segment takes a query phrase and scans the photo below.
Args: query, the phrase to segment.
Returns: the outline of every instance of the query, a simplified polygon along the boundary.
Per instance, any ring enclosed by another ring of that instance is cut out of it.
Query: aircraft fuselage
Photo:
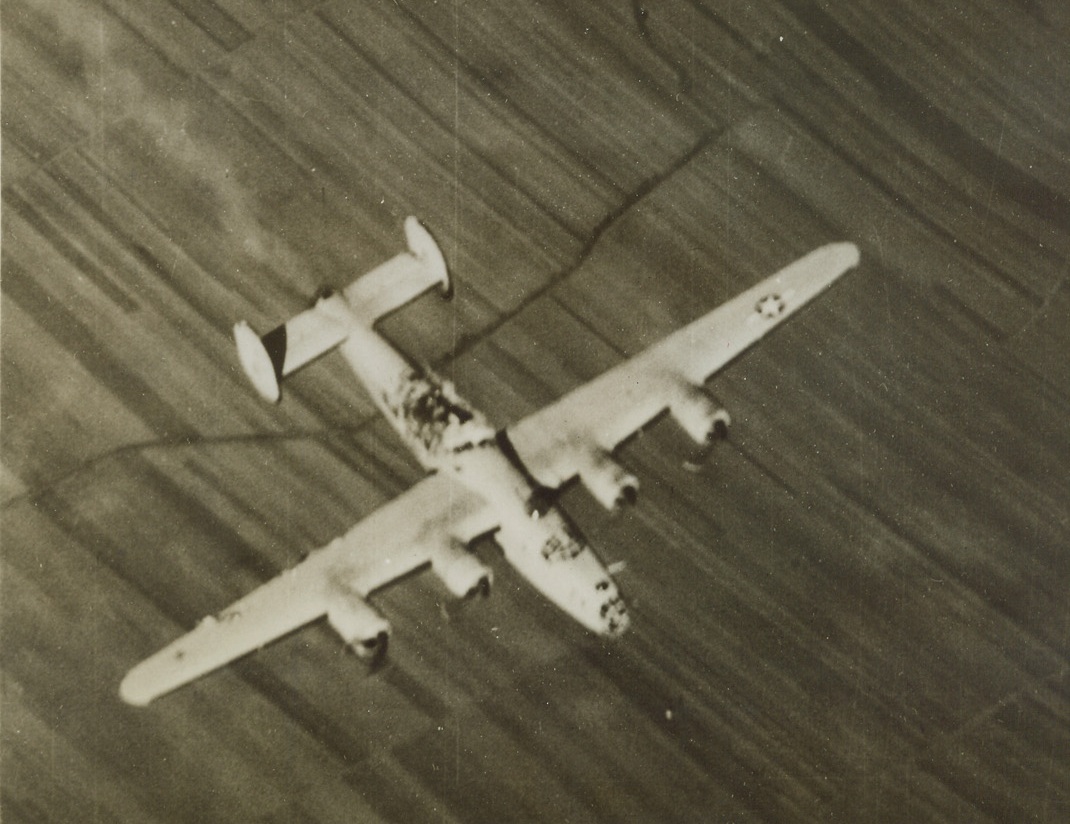
[[[347,362],[389,422],[426,470],[447,475],[483,499],[495,510],[500,525],[495,537],[507,560],[538,591],[589,630],[602,635],[619,636],[630,624],[626,607],[615,582],[598,556],[558,508],[538,506],[540,491],[519,465],[502,450],[496,432],[485,417],[457,394],[452,384],[426,369],[415,368],[376,331],[358,322],[340,348]],[[338,294],[326,300],[345,301]]]

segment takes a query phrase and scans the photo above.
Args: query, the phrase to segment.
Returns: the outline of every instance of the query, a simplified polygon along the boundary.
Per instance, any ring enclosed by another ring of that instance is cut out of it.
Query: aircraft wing
[[[363,640],[362,631],[374,638],[387,629],[386,621],[364,600],[367,595],[430,562],[448,561],[461,552],[452,541],[464,541],[494,527],[488,507],[481,499],[444,476],[432,475],[371,514],[343,535],[213,617],[204,618],[196,628],[132,669],[121,684],[120,694],[127,703],[142,705],[325,615],[338,632],[349,632],[353,643]]]
[[[712,375],[837,280],[859,262],[859,251],[853,243],[835,243],[819,248],[640,353],[507,429],[509,439],[527,469],[541,483],[553,489],[575,476],[599,467],[599,459],[668,408],[684,423],[688,406],[709,401],[699,397],[698,388]]]

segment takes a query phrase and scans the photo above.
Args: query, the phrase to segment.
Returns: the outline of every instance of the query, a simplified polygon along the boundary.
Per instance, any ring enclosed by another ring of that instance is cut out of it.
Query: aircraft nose
[[[629,627],[630,619],[624,601],[619,595],[614,595],[601,604],[600,613],[604,627],[605,634],[615,637],[620,635]]]
[[[628,628],[630,624],[630,618],[626,611],[621,610],[615,614],[611,614],[607,620],[607,634],[613,637],[617,637],[623,634]]]

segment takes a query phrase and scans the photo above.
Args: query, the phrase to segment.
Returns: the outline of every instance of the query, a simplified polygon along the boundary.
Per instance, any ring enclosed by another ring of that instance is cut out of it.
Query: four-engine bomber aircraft
[[[279,381],[337,346],[379,408],[430,474],[338,538],[135,667],[120,684],[123,700],[140,706],[321,617],[362,657],[379,656],[391,631],[387,620],[366,601],[371,593],[428,564],[455,597],[488,593],[493,572],[466,548],[473,539],[492,532],[508,561],[543,595],[593,633],[616,637],[628,627],[630,615],[608,570],[547,494],[576,476],[599,502],[611,510],[635,497],[639,481],[610,456],[615,447],[667,409],[689,436],[702,445],[725,434],[730,417],[702,391],[710,376],[858,263],[859,251],[852,243],[823,246],[651,347],[512,426],[498,431],[456,393],[452,385],[428,370],[414,368],[373,329],[375,322],[436,285],[448,294],[451,285],[443,257],[433,238],[414,217],[404,223],[409,249],[358,279],[340,293],[322,295],[313,306],[260,338],[244,321],[233,329],[241,363],[256,389],[271,403],[280,399]]]

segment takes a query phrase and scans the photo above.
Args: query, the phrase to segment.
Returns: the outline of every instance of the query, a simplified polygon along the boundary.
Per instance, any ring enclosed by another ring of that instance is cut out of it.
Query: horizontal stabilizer
[[[430,234],[414,216],[405,219],[404,228],[409,249],[377,267],[351,283],[342,294],[322,298],[310,308],[260,337],[244,320],[236,324],[233,331],[241,364],[257,391],[269,402],[279,401],[281,380],[337,346],[347,338],[354,324],[372,325],[380,318],[403,306],[434,286],[438,286],[445,296],[449,295],[450,285],[448,271],[440,249]]]
[[[436,285],[440,288],[443,297],[450,297],[450,283],[448,269],[437,243],[424,226],[413,216],[405,219],[404,229],[409,250],[376,267],[352,283],[344,290],[345,298],[358,318],[368,325],[405,305]]]

